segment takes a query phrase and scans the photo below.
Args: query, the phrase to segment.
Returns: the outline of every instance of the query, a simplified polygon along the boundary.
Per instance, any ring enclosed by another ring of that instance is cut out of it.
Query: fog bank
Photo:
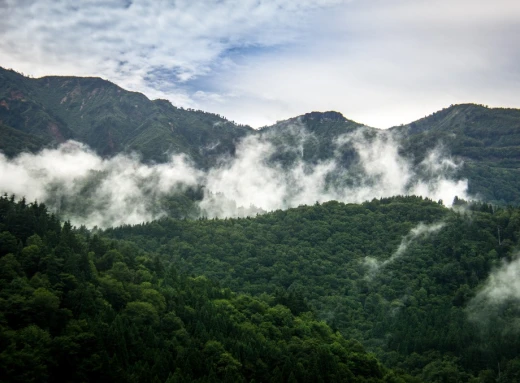
[[[460,165],[438,149],[433,149],[419,166],[413,166],[409,160],[399,154],[399,140],[388,132],[368,133],[362,129],[335,139],[333,153],[325,160],[310,162],[303,160],[304,142],[318,139],[300,126],[290,132],[295,138],[296,145],[283,149],[295,152],[294,161],[285,164],[271,160],[280,150],[280,145],[275,145],[273,136],[251,135],[238,143],[235,158],[224,158],[214,167],[206,171],[199,170],[185,155],[172,155],[168,162],[160,164],[143,164],[137,155],[121,154],[109,159],[102,158],[83,144],[71,140],[54,149],[45,149],[35,154],[24,153],[11,160],[0,154],[0,192],[46,203],[50,209],[77,225],[105,227],[149,221],[169,214],[163,206],[167,199],[185,192],[190,188],[203,187],[203,192],[191,211],[190,215],[212,217],[232,217],[252,215],[262,212],[333,200],[358,203],[375,198],[414,194],[442,201],[449,206],[455,196],[467,199],[467,181],[452,179]],[[349,151],[355,151],[356,159],[346,165],[343,157]]]

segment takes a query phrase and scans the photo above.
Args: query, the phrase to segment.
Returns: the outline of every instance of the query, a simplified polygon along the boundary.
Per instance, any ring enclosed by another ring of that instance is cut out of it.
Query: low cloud
[[[491,273],[480,292],[475,296],[468,306],[471,309],[484,306],[490,307],[503,305],[505,303],[509,301],[520,301],[520,259],[518,256],[516,259],[510,262],[505,262],[498,268]]]
[[[77,225],[105,227],[126,224],[134,224],[159,218],[169,213],[163,206],[164,200],[183,193],[190,188],[202,191],[189,214],[184,211],[184,216],[228,217],[253,216],[263,212],[334,200],[357,203],[376,198],[410,194],[416,194],[436,200],[441,197],[448,205],[456,195],[466,199],[467,181],[455,181],[450,178],[457,168],[455,163],[436,154],[426,156],[429,169],[426,179],[420,165],[417,169],[397,151],[398,142],[390,133],[362,129],[349,135],[340,136],[333,144],[336,148],[330,156],[322,160],[304,161],[304,149],[307,143],[319,144],[319,139],[296,124],[286,131],[282,145],[277,134],[253,135],[245,138],[237,145],[235,157],[222,158],[215,166],[206,171],[199,170],[184,156],[174,156],[165,164],[143,164],[136,155],[121,155],[108,159],[101,158],[83,144],[71,141],[55,149],[46,149],[36,154],[24,153],[11,160],[0,154],[0,191],[44,202],[54,211]],[[424,233],[429,233],[441,227],[435,226],[418,226],[404,240],[400,248]],[[344,153],[355,153],[350,164],[344,161]],[[288,162],[275,160],[282,153],[293,159]],[[398,250],[392,259],[400,255],[403,250]]]
[[[520,331],[520,257],[518,257],[510,262],[505,262],[491,273],[480,291],[469,302],[466,308],[466,312],[470,321],[478,325],[480,330],[485,334],[493,333],[493,334],[505,337],[517,337]]]
[[[196,186],[202,174],[192,166],[184,156],[174,156],[167,164],[147,165],[140,162],[138,157],[121,155],[108,159],[102,159],[85,145],[74,141],[70,141],[55,149],[45,149],[37,154],[25,153],[11,160],[0,154],[0,191],[25,197],[29,201],[45,202],[51,210],[78,225],[105,227],[124,224],[135,224],[159,218],[164,215],[164,211],[157,211],[156,204],[161,197],[181,190],[189,186]]]

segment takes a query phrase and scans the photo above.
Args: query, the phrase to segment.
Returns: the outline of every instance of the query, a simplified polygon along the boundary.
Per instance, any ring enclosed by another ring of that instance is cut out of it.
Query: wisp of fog
[[[520,302],[520,257],[518,257],[510,262],[505,262],[491,273],[481,289],[475,297],[468,303],[468,309],[473,319],[477,319],[484,312],[488,312],[501,306],[505,303],[512,301]]]
[[[445,226],[445,222],[439,222],[435,223],[429,224],[420,223],[409,231],[407,235],[403,237],[397,249],[388,259],[381,261],[369,256],[365,257],[364,262],[368,269],[367,279],[371,279],[384,267],[400,258],[404,255],[411,244],[419,238],[425,238],[437,232]]]

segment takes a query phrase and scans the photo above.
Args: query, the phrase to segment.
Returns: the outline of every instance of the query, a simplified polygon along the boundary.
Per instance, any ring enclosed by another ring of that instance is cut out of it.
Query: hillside
[[[27,78],[13,71],[0,68],[0,102],[1,150],[8,154],[14,154],[23,150],[34,150],[36,141],[40,146],[53,145],[71,139],[85,143],[101,155],[108,156],[123,152],[139,152],[145,161],[165,162],[171,154],[185,153],[200,166],[204,167],[214,162],[216,158],[224,154],[232,154],[237,140],[252,131],[250,127],[239,126],[219,116],[204,112],[177,108],[164,100],[151,101],[141,94],[127,91],[108,81],[97,78],[59,77]],[[24,139],[11,140],[3,139],[10,128],[25,134]]]
[[[462,104],[449,107],[424,118],[406,125],[390,129],[403,136],[402,153],[412,156],[416,164],[421,161],[428,150],[440,144],[446,152],[465,161],[459,177],[469,178],[469,192],[489,202],[497,204],[520,204],[520,111],[516,109],[490,108],[481,105],[469,104]]]
[[[519,209],[493,209],[490,205],[458,203],[458,212],[419,197],[399,197],[377,200],[358,205],[333,202],[266,214],[255,218],[193,221],[165,219],[147,224],[117,228],[95,233],[60,222],[42,205],[5,196],[0,198],[0,379],[4,381],[96,381],[157,381],[161,382],[204,381],[298,381],[407,382],[514,383],[520,376],[518,353],[518,292],[515,287],[520,262],[515,256],[519,243],[520,213]],[[382,364],[364,348],[376,353]]]
[[[180,273],[203,275],[239,292],[261,297],[266,293],[277,295],[294,314],[312,308],[320,318],[346,337],[359,340],[388,366],[408,373],[425,382],[516,382],[520,376],[518,360],[518,292],[515,288],[519,262],[515,255],[519,244],[520,213],[518,209],[495,210],[487,204],[467,205],[460,201],[456,212],[434,202],[416,197],[397,197],[368,202],[360,205],[331,202],[270,213],[255,218],[193,221],[164,219],[148,224],[110,229],[103,233],[109,237],[130,241],[146,251],[159,254],[161,258],[178,266]]]
[[[65,140],[72,139],[85,143],[103,158],[110,158],[117,154],[137,152],[145,163],[163,163],[169,161],[172,154],[184,154],[195,168],[214,173],[236,170],[238,174],[246,171],[237,169],[249,161],[248,173],[253,165],[259,167],[251,176],[273,173],[273,179],[294,183],[293,174],[314,175],[327,171],[323,179],[311,181],[323,185],[314,199],[287,204],[291,206],[322,200],[319,196],[358,202],[375,197],[428,192],[426,196],[440,198],[439,186],[446,180],[454,183],[467,180],[467,196],[502,206],[520,204],[520,110],[492,108],[472,104],[454,105],[412,123],[387,130],[374,129],[348,119],[336,112],[312,112],[257,130],[235,124],[215,114],[175,107],[165,100],[150,100],[140,93],[130,92],[99,78],[59,77],[28,78],[11,70],[0,69],[0,151],[12,158],[23,151],[36,152],[45,147],[54,147]],[[197,215],[186,199],[172,216]],[[236,196],[226,196],[230,204],[256,205],[256,201],[235,201]],[[222,190],[208,188],[205,193],[228,193],[230,189]],[[200,191],[208,184],[190,185]],[[374,193],[357,193],[370,187]],[[234,188],[240,188],[238,181],[233,180]],[[462,186],[452,187],[459,194]],[[454,198],[450,193],[448,203]],[[285,196],[291,202],[293,196]],[[259,206],[265,210],[270,206]]]
[[[48,213],[44,205],[0,196],[0,381],[5,382],[242,382],[299,382],[344,381],[364,383],[413,382],[410,377],[383,367],[373,355],[367,353],[359,342],[348,340],[321,321],[305,306],[297,312],[286,307],[284,298],[268,293],[258,297],[236,293],[203,276],[193,277],[181,272],[170,260],[142,250],[129,241],[118,241],[83,230],[74,230],[68,222],[62,223]]]

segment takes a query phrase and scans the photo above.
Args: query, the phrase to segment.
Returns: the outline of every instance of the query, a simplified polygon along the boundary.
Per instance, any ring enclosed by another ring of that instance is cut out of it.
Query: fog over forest
[[[339,136],[335,141],[334,155],[329,159],[312,164],[304,162],[301,157],[287,166],[268,160],[277,151],[270,136],[248,136],[239,143],[234,157],[223,158],[218,164],[206,171],[199,170],[185,155],[172,155],[167,163],[144,164],[136,154],[120,154],[111,158],[102,158],[85,145],[74,141],[68,141],[53,149],[45,149],[36,154],[24,153],[11,160],[0,154],[0,170],[5,176],[0,179],[0,189],[7,193],[46,203],[55,212],[77,225],[106,227],[124,224],[135,224],[159,218],[166,214],[157,203],[161,198],[183,192],[190,187],[204,186],[204,197],[198,202],[199,216],[221,217],[253,216],[258,213],[334,200],[357,203],[376,198],[412,194],[443,201],[449,207],[454,197],[467,198],[467,181],[452,178],[461,164],[434,148],[417,167],[398,153],[399,143],[397,138],[384,131],[369,139],[360,131]],[[339,162],[347,144],[354,148],[358,159],[353,166],[345,167]],[[88,196],[89,202],[81,216],[74,214],[72,207]],[[299,128],[296,132],[303,141],[310,135]],[[284,150],[303,151],[302,147],[295,146]]]

